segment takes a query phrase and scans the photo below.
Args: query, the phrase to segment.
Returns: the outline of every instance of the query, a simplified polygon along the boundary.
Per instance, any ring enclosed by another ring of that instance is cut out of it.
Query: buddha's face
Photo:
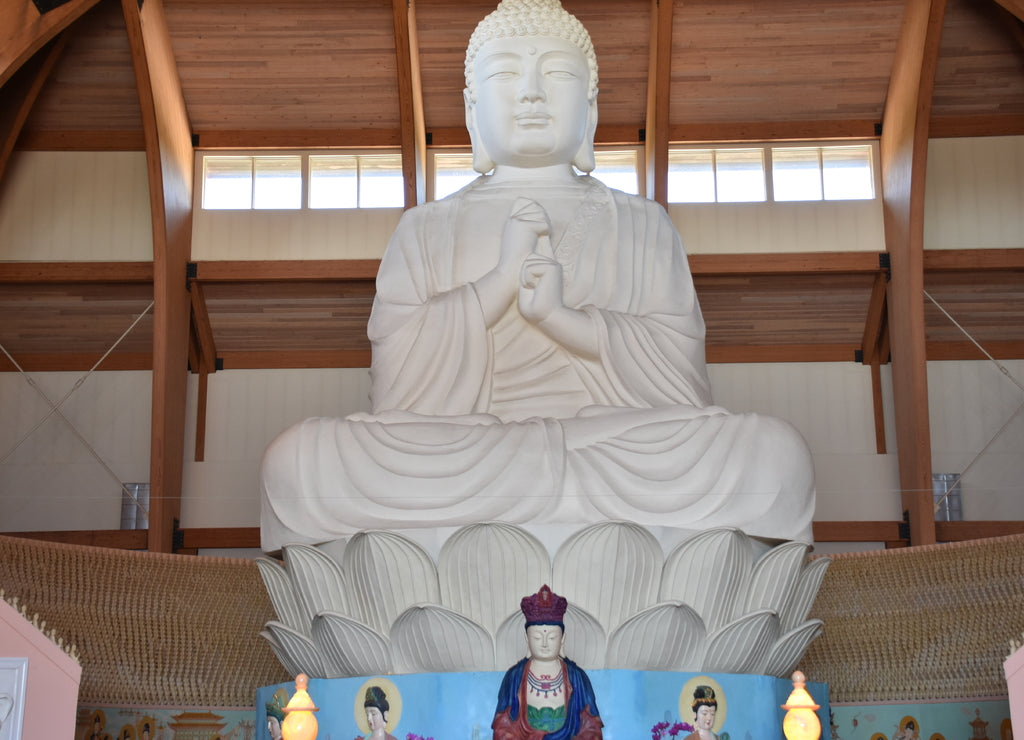
[[[695,718],[695,729],[700,730],[705,730],[710,731],[714,725],[716,712],[716,707],[706,705],[702,705],[698,707]]]
[[[526,633],[530,656],[535,659],[542,660],[552,660],[558,657],[561,651],[563,643],[563,629],[555,625],[533,625],[527,628]]]
[[[372,733],[373,732],[384,729],[386,726],[387,721],[385,715],[376,707],[370,706],[372,707],[366,707],[366,713],[367,723]]]
[[[571,163],[588,136],[588,114],[596,102],[588,100],[589,70],[586,58],[574,44],[560,37],[532,37],[495,38],[481,46],[473,64],[476,102],[468,104],[469,125],[475,136],[475,143],[482,146],[494,164],[529,168]]]

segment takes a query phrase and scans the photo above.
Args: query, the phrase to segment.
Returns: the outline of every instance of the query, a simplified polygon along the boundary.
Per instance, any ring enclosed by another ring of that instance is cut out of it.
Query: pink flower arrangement
[[[665,738],[676,738],[682,733],[688,734],[694,731],[694,727],[688,723],[684,722],[678,722],[670,725],[666,720],[655,724],[651,730],[651,734],[652,740],[662,740]]]

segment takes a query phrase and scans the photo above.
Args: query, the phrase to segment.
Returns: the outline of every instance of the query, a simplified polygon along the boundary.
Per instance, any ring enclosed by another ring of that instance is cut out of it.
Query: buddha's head
[[[464,92],[467,124],[473,145],[474,169],[482,173],[503,165],[528,168],[570,163],[586,173],[594,169],[593,139],[597,121],[597,62],[589,34],[579,21],[561,7],[559,0],[502,0],[497,9],[478,23],[467,48],[465,68],[466,88]]]

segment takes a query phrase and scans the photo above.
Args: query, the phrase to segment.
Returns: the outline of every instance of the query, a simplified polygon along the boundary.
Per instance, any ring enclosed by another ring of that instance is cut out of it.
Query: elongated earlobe
[[[466,126],[470,136],[473,158],[473,169],[480,174],[485,174],[494,169],[495,165],[486,150],[477,133],[475,117],[475,104],[471,101],[468,89],[464,91],[464,98],[466,114]]]
[[[594,170],[596,166],[594,150],[594,137],[596,132],[597,118],[597,105],[596,96],[590,100],[589,105],[586,126],[586,132],[580,148],[574,158],[572,164],[581,172],[588,173]]]

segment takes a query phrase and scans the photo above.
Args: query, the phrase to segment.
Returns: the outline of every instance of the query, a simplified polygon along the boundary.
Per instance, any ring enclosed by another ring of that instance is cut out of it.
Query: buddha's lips
[[[518,125],[526,127],[545,126],[549,124],[551,120],[551,116],[541,113],[524,113],[516,116],[515,120]]]

